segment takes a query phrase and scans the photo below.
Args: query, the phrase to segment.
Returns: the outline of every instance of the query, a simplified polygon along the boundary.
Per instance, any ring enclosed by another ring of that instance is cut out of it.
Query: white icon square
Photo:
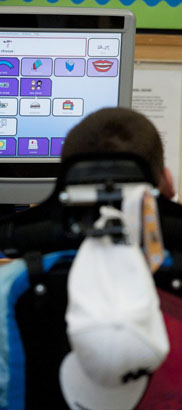
[[[63,99],[54,99],[53,104],[53,115],[58,116],[79,116],[83,115],[83,99],[75,98],[65,98]]]
[[[15,98],[4,98],[0,97],[0,116],[10,116],[17,115],[17,99]]]
[[[0,118],[0,135],[6,136],[12,135],[16,135],[17,121],[15,118]]]
[[[88,51],[88,55],[91,56],[95,57],[100,56],[114,57],[118,56],[119,50],[119,39],[115,38],[99,38],[95,39],[89,39]]]
[[[48,98],[22,98],[20,101],[20,115],[25,116],[49,116],[50,114],[50,99]]]

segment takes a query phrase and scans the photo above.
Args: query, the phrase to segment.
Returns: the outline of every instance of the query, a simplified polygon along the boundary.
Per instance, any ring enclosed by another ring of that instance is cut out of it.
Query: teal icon
[[[9,103],[5,103],[1,101],[0,102],[0,109],[2,109],[7,108],[8,104]]]
[[[5,82],[0,82],[0,88],[9,88],[9,83]]]
[[[37,70],[42,64],[42,61],[40,60],[36,60],[33,64],[33,70]]]
[[[15,67],[13,65],[11,62],[5,60],[1,60],[3,61],[0,61],[0,65],[5,65],[9,67],[10,69]]]

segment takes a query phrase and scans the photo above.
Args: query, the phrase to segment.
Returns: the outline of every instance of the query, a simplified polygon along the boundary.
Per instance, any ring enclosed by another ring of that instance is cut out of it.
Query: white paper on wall
[[[171,69],[171,65],[169,69],[159,69],[159,65],[149,64],[137,65],[136,63],[134,74],[133,94],[132,105],[133,109],[143,113],[154,123],[160,134],[164,145],[165,165],[170,168],[174,179],[176,192],[179,192],[180,166],[180,150],[181,128],[181,118],[182,80],[182,70],[178,65],[178,69]]]

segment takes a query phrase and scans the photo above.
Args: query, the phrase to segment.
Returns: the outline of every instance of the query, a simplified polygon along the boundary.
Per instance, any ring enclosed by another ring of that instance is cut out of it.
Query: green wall
[[[68,7],[86,7],[125,8],[129,9],[134,12],[137,18],[137,28],[151,28],[174,29],[182,29],[182,0],[109,0],[42,0],[0,0],[0,7],[7,6],[26,6],[31,7],[31,6]]]

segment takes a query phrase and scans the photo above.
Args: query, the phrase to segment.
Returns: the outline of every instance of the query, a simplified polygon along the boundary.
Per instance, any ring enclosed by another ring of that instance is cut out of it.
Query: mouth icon
[[[109,71],[111,68],[113,64],[113,62],[106,60],[98,60],[92,63],[97,72],[104,72],[102,73]]]

